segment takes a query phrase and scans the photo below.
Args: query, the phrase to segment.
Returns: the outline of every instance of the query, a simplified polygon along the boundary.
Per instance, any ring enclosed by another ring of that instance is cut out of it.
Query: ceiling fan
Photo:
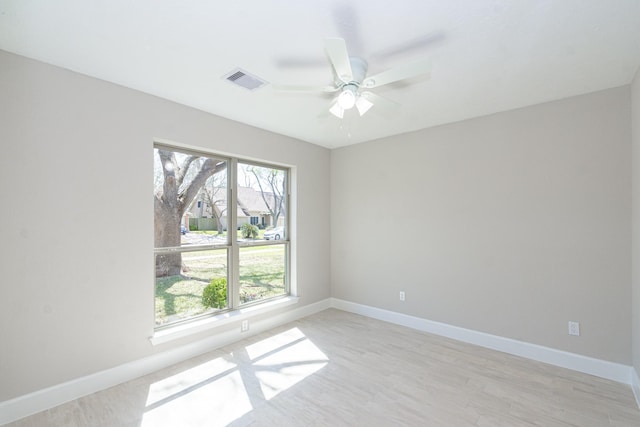
[[[274,86],[277,90],[325,93],[337,93],[333,100],[329,110],[334,116],[342,119],[346,111],[355,107],[360,115],[364,115],[373,105],[391,107],[395,107],[399,104],[373,93],[369,90],[388,84],[419,76],[430,76],[430,62],[426,60],[391,69],[369,77],[367,75],[368,64],[364,59],[357,57],[350,57],[344,39],[340,38],[326,38],[323,43],[334,73],[334,81],[333,85],[322,87],[290,86]]]

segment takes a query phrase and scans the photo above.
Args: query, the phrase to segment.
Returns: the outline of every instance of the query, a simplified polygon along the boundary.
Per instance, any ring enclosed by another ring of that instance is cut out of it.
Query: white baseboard
[[[324,310],[331,307],[331,299],[326,299],[321,301],[271,316],[261,320],[254,320],[251,324],[250,332],[240,333],[239,329],[214,334],[206,339],[137,360],[109,369],[31,393],[6,401],[0,402],[0,426],[87,395],[131,380],[226,345],[275,327]]]
[[[577,371],[622,383],[631,385],[631,367],[621,364],[593,358],[564,351],[529,343],[467,329],[395,312],[350,302],[332,297],[331,305],[335,308],[423,331],[491,349]]]
[[[631,377],[631,386],[638,406],[640,409],[640,377],[638,371],[632,367],[631,372],[632,370]]]

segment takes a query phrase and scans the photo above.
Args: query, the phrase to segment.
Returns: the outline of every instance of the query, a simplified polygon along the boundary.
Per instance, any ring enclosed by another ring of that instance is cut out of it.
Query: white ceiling
[[[304,1],[282,0],[247,0],[222,2],[210,0],[0,0],[0,49],[19,54],[165,98],[227,118],[331,148],[374,139],[630,83],[640,64],[640,0],[396,0],[324,0]],[[433,60],[431,79],[415,78],[408,84],[385,85],[372,91],[403,105],[396,113],[383,114],[375,107],[362,118],[352,109],[343,121],[327,114],[330,99],[323,95],[281,93],[273,89],[271,84],[324,86],[332,83],[332,72],[324,52],[323,39],[327,37],[344,37],[351,55],[364,57],[369,63],[369,75],[426,58]],[[233,85],[221,77],[238,67],[271,83],[253,92]]]

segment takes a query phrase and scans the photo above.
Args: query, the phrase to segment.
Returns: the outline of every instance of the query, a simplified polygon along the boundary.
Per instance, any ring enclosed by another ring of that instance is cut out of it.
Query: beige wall
[[[632,333],[633,355],[633,365],[638,375],[640,375],[640,71],[639,69],[631,86],[632,110],[633,170],[633,243],[632,283],[633,289],[632,293],[633,319]]]
[[[0,267],[2,274],[0,305],[0,401],[112,367],[203,338],[204,334],[153,348],[147,338],[153,333],[153,264],[152,139],[162,138],[220,152],[291,165],[297,168],[297,282],[301,302],[297,307],[330,297],[329,234],[318,230],[329,230],[329,150],[249,127],[167,101],[0,51],[0,194],[2,198],[0,229],[2,252]],[[39,209],[23,209],[35,205]]]
[[[331,213],[332,295],[338,298],[619,363],[631,364],[631,167],[630,87],[622,87],[339,149],[331,152]],[[580,321],[582,336],[574,337],[567,335],[567,321]],[[406,303],[399,302],[398,291],[406,291]]]

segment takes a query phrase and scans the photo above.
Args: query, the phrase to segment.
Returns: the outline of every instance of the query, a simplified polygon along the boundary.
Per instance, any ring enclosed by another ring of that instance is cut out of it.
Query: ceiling
[[[303,1],[281,0],[251,0],[220,2],[208,0],[121,0],[99,1],[77,0],[0,0],[0,49],[36,59],[184,104],[230,119],[323,146],[333,148],[622,85],[629,84],[640,65],[640,0],[408,0],[392,2],[385,0],[325,0]],[[325,54],[323,40],[328,37],[344,37],[350,54],[368,60],[370,75],[427,58],[432,62],[431,78],[417,78],[371,90],[377,94],[399,103],[402,107],[391,112],[375,107],[362,117],[350,109],[342,121],[327,113],[332,98],[322,94],[274,91],[273,84],[325,86],[332,83],[332,70]],[[251,92],[222,78],[239,68],[270,83]]]

